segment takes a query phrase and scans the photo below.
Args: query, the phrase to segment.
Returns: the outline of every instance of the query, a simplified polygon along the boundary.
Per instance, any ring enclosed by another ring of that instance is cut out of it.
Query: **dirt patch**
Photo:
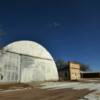
[[[87,93],[93,92],[86,89],[78,90],[68,89],[64,89],[50,90],[44,90],[36,88],[31,88],[31,89],[16,91],[13,92],[13,91],[5,93],[0,94],[0,100],[36,100],[34,99],[39,100],[79,100],[77,99],[84,97],[82,96],[89,94]]]
[[[0,89],[6,90],[11,89],[24,88],[29,87],[29,85],[28,84],[18,83],[20,84],[16,83],[11,83],[13,84],[0,84]]]
[[[99,92],[97,93],[95,94],[99,96],[100,96],[100,92]]]

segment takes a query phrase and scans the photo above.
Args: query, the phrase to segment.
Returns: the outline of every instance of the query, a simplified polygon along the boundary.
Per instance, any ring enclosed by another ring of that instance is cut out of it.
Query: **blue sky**
[[[91,68],[92,69],[96,71],[100,70],[100,44],[99,46],[100,40],[100,1],[98,0],[3,0],[1,1],[0,2],[0,31],[5,33],[5,35],[0,37],[0,42],[4,45],[6,45],[14,41],[21,40],[30,40],[35,41],[41,44],[45,47],[47,48],[54,58],[55,59],[65,59],[66,61],[70,60],[79,61],[86,64],[89,64]]]

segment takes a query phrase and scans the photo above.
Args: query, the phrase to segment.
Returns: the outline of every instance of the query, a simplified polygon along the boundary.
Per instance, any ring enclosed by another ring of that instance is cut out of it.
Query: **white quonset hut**
[[[12,43],[3,48],[3,49],[0,53],[0,82],[25,82],[42,81],[57,81],[58,79],[58,74],[57,70],[56,65],[52,57],[49,53],[44,47],[37,43],[32,41],[19,41]]]

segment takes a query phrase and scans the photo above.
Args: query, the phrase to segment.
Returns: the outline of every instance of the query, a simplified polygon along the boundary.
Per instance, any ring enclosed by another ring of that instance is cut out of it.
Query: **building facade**
[[[72,62],[69,62],[69,68],[70,80],[79,80],[81,78],[80,71],[80,64]]]
[[[81,70],[81,78],[85,78],[83,79],[88,78],[100,78],[100,72],[91,72],[93,71],[89,72],[82,72]]]
[[[38,81],[56,81],[60,78],[58,78],[58,73],[56,65],[51,55],[50,54],[44,47],[37,43],[32,41],[18,41],[13,43],[12,43],[3,48],[0,52],[0,83],[17,83],[19,82],[24,83]]]
[[[65,67],[58,70],[59,76],[60,81],[61,80],[65,80],[63,81],[68,80],[80,80],[81,77],[80,72],[80,65],[77,63],[72,62],[68,62],[68,63]]]

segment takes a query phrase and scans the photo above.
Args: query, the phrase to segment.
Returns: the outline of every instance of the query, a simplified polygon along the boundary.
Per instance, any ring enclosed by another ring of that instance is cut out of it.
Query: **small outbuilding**
[[[65,67],[61,68],[58,70],[59,74],[59,79],[62,80],[79,80],[81,78],[80,71],[80,64],[73,62],[68,62],[68,63]]]
[[[85,72],[81,71],[81,78],[100,78],[100,72],[95,72],[89,71],[91,72]]]

